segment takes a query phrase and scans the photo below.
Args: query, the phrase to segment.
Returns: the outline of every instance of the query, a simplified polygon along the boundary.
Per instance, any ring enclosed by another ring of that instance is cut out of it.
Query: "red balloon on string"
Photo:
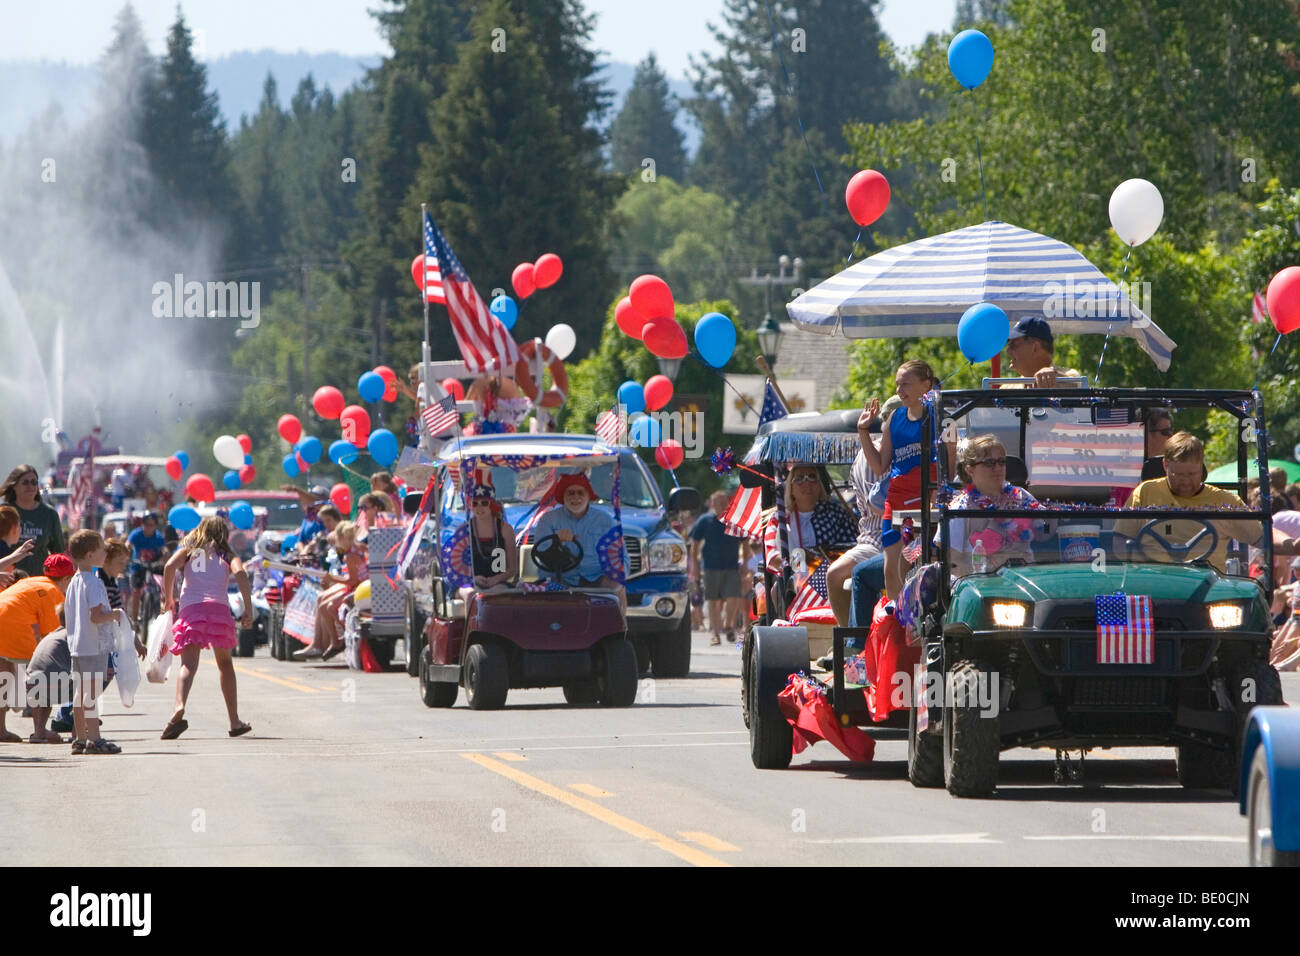
[[[536,287],[540,289],[548,288],[556,283],[562,277],[563,265],[559,256],[552,253],[545,253],[534,264],[534,276]]]
[[[301,423],[297,417],[291,414],[285,414],[280,417],[277,424],[278,431],[283,440],[291,444],[295,443],[301,437],[302,429]]]
[[[444,390],[450,394],[459,402],[465,400],[465,391],[461,382],[454,378],[449,378],[445,379],[440,383]]]
[[[411,269],[412,276],[415,283],[420,290],[424,290],[425,286],[424,254],[415,257],[412,262]]]
[[[329,495],[331,501],[339,510],[342,514],[347,515],[351,513],[352,503],[352,495],[349,487],[346,483],[340,482],[334,485],[331,489]]]
[[[300,453],[295,452],[295,459],[300,472],[304,474],[308,472],[310,468],[310,464],[302,457]]]
[[[673,397],[673,383],[664,375],[660,374],[651,377],[646,382],[643,388],[647,411],[656,411],[666,406]]]
[[[245,455],[246,454],[251,454],[252,446],[252,442],[251,437],[246,434],[241,434],[236,437]]]
[[[658,318],[671,318],[674,314],[674,300],[670,289],[666,282],[657,276],[647,274],[640,276],[631,283],[629,297],[634,309],[648,320]]]
[[[658,464],[665,469],[673,470],[680,466],[684,459],[684,449],[680,443],[672,439],[663,439],[655,451],[655,457]]]
[[[346,403],[344,396],[338,388],[331,386],[322,386],[314,393],[312,401],[313,407],[317,414],[326,419],[336,419],[344,408]]]
[[[1286,334],[1300,327],[1300,266],[1291,266],[1283,269],[1276,274],[1268,284],[1266,295],[1266,307],[1270,319],[1279,333]]]
[[[183,472],[183,468],[179,459],[173,455],[168,458],[165,464],[165,468],[166,472],[171,479],[175,481],[180,479]]]
[[[642,337],[647,349],[657,357],[669,359],[684,358],[690,350],[684,331],[674,318],[655,318],[645,324]]]
[[[242,466],[239,470],[238,474],[241,484],[246,486],[252,482],[256,476],[256,471],[254,466],[250,464]]]
[[[340,415],[342,438],[360,449],[366,449],[371,427],[370,418],[367,412],[363,407],[356,405],[350,405],[344,409]]]
[[[395,401],[397,397],[396,383],[397,379],[396,373],[389,367],[384,364],[373,369],[375,373],[381,376],[385,383],[386,388],[382,398],[383,401],[390,402]]]
[[[889,203],[891,194],[889,183],[881,173],[870,169],[860,171],[851,178],[846,188],[845,197],[846,204],[853,219],[860,226],[865,227],[870,225],[882,215]]]
[[[529,297],[536,290],[536,282],[534,274],[534,267],[532,263],[520,263],[512,272],[512,286],[516,294],[522,299]]]
[[[201,502],[214,502],[215,492],[213,483],[207,475],[200,473],[196,473],[187,480],[185,487],[186,496]]]
[[[623,332],[634,339],[642,340],[642,330],[646,322],[645,318],[640,315],[634,307],[629,297],[623,297],[616,306],[615,313],[616,323]]]

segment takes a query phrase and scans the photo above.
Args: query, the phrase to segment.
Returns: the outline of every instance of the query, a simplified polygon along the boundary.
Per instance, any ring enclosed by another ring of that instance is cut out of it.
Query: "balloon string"
[[[849,254],[845,261],[846,266],[850,264],[856,251],[856,247],[862,236],[863,229],[860,228],[857,235],[854,240]]]
[[[820,175],[817,169],[814,155],[806,134],[785,62],[781,46],[777,38],[774,20],[769,3],[764,0],[764,5],[768,15],[773,46],[777,53],[785,81],[787,95],[794,101],[796,119],[800,133],[809,156],[809,160],[817,183],[818,188],[829,215],[832,211],[830,204],[823,187]]]
[[[982,154],[978,132],[976,134],[977,156],[977,163],[985,214],[985,221],[988,221],[990,217],[987,197],[982,167]]]
[[[1095,376],[1096,380],[1096,384],[1100,384],[1100,374],[1113,324],[1112,321],[1108,326]],[[1120,283],[1121,290],[1126,276],[1133,247],[1130,245],[1124,261]],[[1116,298],[1116,309],[1118,306],[1118,295]]]
[[[729,381],[721,370],[711,365],[695,350],[690,350],[689,356],[696,359],[707,369],[718,376],[727,387],[731,389],[750,411],[754,413],[756,417],[761,417],[760,413],[750,402],[747,397],[743,394]]]
[[[1274,344],[1269,353],[1268,352],[1270,358],[1276,350],[1282,339],[1283,333],[1279,332]],[[1255,391],[1258,387],[1260,379],[1262,376],[1263,369],[1261,364],[1261,367],[1251,391]]]
[[[675,488],[680,488],[680,485],[676,475],[674,469],[668,469]]]
[[[951,377],[966,371],[971,368],[973,368],[973,362],[968,362],[968,366],[964,368],[959,368],[949,373],[936,381],[934,387],[938,388]]]

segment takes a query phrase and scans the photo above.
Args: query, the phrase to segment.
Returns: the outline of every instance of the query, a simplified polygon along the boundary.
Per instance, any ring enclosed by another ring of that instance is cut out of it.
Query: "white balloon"
[[[548,331],[545,340],[545,345],[562,361],[568,358],[576,346],[576,335],[573,329],[567,324],[557,324]]]
[[[1164,207],[1162,197],[1156,186],[1147,180],[1136,178],[1124,181],[1114,189],[1109,202],[1109,216],[1114,229],[1123,242],[1131,246],[1137,246],[1148,240],[1157,230],[1163,218]]]
[[[244,451],[237,438],[229,435],[222,435],[213,442],[213,454],[218,463],[228,469],[238,470],[244,463]]]

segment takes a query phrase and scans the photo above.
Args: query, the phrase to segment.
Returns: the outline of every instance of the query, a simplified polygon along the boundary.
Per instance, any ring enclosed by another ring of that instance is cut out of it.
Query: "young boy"
[[[106,589],[93,569],[105,562],[107,549],[99,532],[82,530],[73,534],[68,544],[69,553],[78,570],[68,586],[65,598],[65,614],[72,671],[74,732],[72,754],[117,754],[121,748],[99,736],[99,722],[96,707],[105,682],[109,652],[113,645],[113,624],[122,622],[123,610],[111,610]]]

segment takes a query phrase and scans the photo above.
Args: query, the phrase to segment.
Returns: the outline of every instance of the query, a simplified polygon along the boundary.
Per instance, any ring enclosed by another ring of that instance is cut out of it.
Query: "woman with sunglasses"
[[[993,518],[954,518],[949,527],[949,560],[954,576],[963,576],[974,571],[972,556],[981,551],[987,556],[985,571],[993,571],[1014,557],[1032,562],[1031,542],[1042,533],[1043,523],[1024,518]],[[1026,490],[1006,481],[1006,449],[994,434],[972,437],[959,454],[960,473],[970,482],[949,502],[948,509],[1022,509],[1039,507],[1037,500]]]
[[[22,541],[33,541],[33,549],[15,566],[33,577],[42,575],[45,557],[67,550],[61,520],[56,510],[40,498],[38,473],[31,464],[23,464],[14,469],[0,486],[0,496],[5,504],[15,507],[19,514]]]
[[[822,550],[833,545],[851,546],[857,539],[856,521],[839,500],[831,497],[823,485],[817,468],[810,465],[795,465],[790,469],[785,485],[785,495],[787,527],[787,544],[792,557],[798,551]],[[774,511],[764,538],[768,568],[775,573],[781,573],[778,540]],[[807,557],[802,561],[793,558],[797,573],[805,573]]]
[[[479,483],[474,486],[471,501],[470,538],[474,586],[481,591],[502,586],[516,578],[518,569],[518,550],[512,528],[503,518],[501,506],[495,499],[493,488],[489,484]]]

